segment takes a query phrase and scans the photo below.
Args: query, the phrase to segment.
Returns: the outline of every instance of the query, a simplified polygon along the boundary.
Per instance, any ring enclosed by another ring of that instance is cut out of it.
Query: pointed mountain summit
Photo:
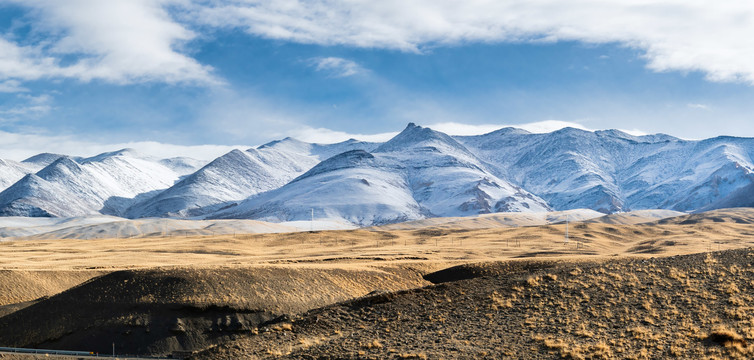
[[[374,156],[362,150],[353,150],[335,156],[322,162],[304,174],[279,189],[259,194],[228,208],[211,215],[212,218],[246,218],[273,221],[311,220],[312,210],[317,219],[345,221],[361,226],[411,220],[422,218],[424,211],[414,198],[399,166],[386,159]]]
[[[316,165],[321,161],[323,156],[353,149],[374,148],[375,144],[356,141],[348,141],[340,143],[324,145],[307,143],[291,138],[287,138],[244,151],[234,150],[214,160],[196,172],[183,179],[168,189],[152,197],[133,205],[126,213],[130,217],[178,216],[176,217],[197,216],[213,211],[229,202],[242,200],[259,193],[279,188]]]
[[[37,171],[51,164],[55,161],[62,157],[65,157],[66,155],[51,153],[42,153],[35,155],[24,160],[21,162],[37,169]]]
[[[126,148],[83,159],[42,153],[20,163],[0,159],[0,186],[7,186],[0,194],[0,213],[7,215],[66,216],[102,213],[121,216],[234,217],[273,220],[309,220],[312,208],[322,216],[364,225],[436,216],[462,216],[501,211],[537,211],[587,208],[606,213],[646,209],[666,209],[686,212],[750,204],[754,186],[754,139],[723,136],[699,141],[684,140],[661,134],[635,136],[619,130],[589,131],[567,127],[550,133],[531,133],[517,128],[504,128],[479,136],[451,136],[413,123],[384,144],[350,140],[335,144],[314,144],[287,138],[244,151],[236,150],[208,163],[186,158],[155,159]]]
[[[114,151],[102,153],[88,158],[84,158],[77,161],[83,164],[91,162],[100,162],[106,159],[116,157],[145,158],[147,158],[134,149],[130,148],[126,148]]]
[[[450,153],[463,153],[467,155],[472,156],[465,147],[446,134],[424,127],[418,126],[413,123],[409,123],[405,129],[387,142],[378,147],[373,151],[376,153],[384,153],[410,150],[429,151],[433,150]]]
[[[9,187],[26,175],[32,173],[38,169],[37,166],[21,162],[21,163],[11,160],[0,159],[0,191],[1,191]]]
[[[361,226],[417,219],[434,216],[449,216],[470,215],[495,211],[544,211],[550,209],[545,202],[535,196],[486,171],[482,162],[455,140],[443,133],[410,124],[405,130],[372,152],[352,151],[333,156],[281,188],[248,199],[235,206],[223,210],[210,216],[224,218],[248,218],[277,221],[309,220],[311,209],[330,220],[344,220]]]
[[[0,213],[9,216],[47,216],[66,217],[104,213],[114,215],[120,215],[127,205],[138,195],[169,187],[179,178],[175,172],[157,162],[135,157],[129,152],[104,153],[79,163],[66,156],[59,158],[33,175],[25,177],[12,186],[0,193]]]
[[[545,211],[550,209],[545,201],[508,181],[503,177],[493,174],[486,165],[463,145],[448,135],[431,129],[409,124],[403,132],[375,150],[375,154],[380,153],[405,167],[406,176],[415,199],[434,216],[461,216],[502,211]]]
[[[193,216],[200,213],[199,209],[222,204],[228,201],[243,199],[254,194],[282,186],[292,178],[315,164],[315,160],[304,157],[280,152],[276,150],[261,150],[251,149],[244,151],[235,149],[211,162],[164,191],[151,198],[132,206],[126,214],[130,217],[178,216]]]

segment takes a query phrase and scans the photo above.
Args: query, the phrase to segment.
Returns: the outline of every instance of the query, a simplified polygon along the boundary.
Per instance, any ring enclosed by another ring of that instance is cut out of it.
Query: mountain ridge
[[[41,153],[19,163],[0,159],[0,187],[0,215],[67,216],[103,213],[131,217],[223,218],[236,216],[279,221],[310,219],[315,202],[321,205],[319,217],[332,217],[366,225],[439,216],[461,216],[506,211],[540,211],[585,208],[608,214],[641,209],[663,209],[688,212],[754,203],[754,139],[724,136],[701,140],[686,140],[663,134],[635,136],[619,130],[589,131],[567,127],[550,133],[533,133],[508,126],[483,135],[453,136],[410,122],[403,131],[384,143],[370,143],[352,139],[336,144],[307,143],[290,137],[243,150],[234,150],[208,163],[183,157],[161,159],[144,156],[132,149],[121,149],[87,158]],[[349,208],[344,201],[352,201],[359,206]]]

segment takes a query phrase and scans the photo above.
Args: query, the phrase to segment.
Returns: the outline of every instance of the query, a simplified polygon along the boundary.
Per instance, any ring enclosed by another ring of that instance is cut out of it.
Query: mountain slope
[[[35,166],[23,163],[19,163],[11,160],[0,159],[0,190],[4,190],[28,174],[34,172]]]
[[[326,156],[348,150],[361,148],[368,149],[375,147],[374,144],[353,140],[329,145],[311,144],[289,138],[244,151],[234,150],[213,161],[161,193],[134,205],[128,210],[127,215],[132,218],[162,216],[195,216],[215,210],[230,201],[238,201],[259,193],[281,187],[297,176],[312,168]]]
[[[133,200],[138,195],[169,187],[178,178],[178,174],[156,161],[141,157],[130,150],[122,150],[117,152],[103,154],[77,162],[67,157],[60,158],[35,174],[29,174],[0,194],[0,213],[4,216],[76,216],[103,213],[118,216]]]
[[[65,157],[66,155],[50,153],[40,153],[24,160],[21,162],[39,170],[51,164],[55,161],[62,157]],[[71,158],[77,161],[82,159],[78,158],[72,157]]]
[[[127,149],[83,159],[45,153],[20,162],[0,161],[0,202],[0,215],[73,216],[98,213],[132,217],[259,217],[269,220],[307,220],[315,208],[315,217],[330,217],[366,224],[443,216],[464,216],[495,212],[529,212],[585,208],[607,213],[649,209],[663,209],[686,212],[754,204],[754,138],[719,137],[698,141],[683,140],[662,134],[635,136],[617,130],[589,131],[567,128],[542,135],[508,127],[483,135],[454,137],[412,124],[399,134],[382,145],[351,140],[335,144],[313,144],[287,138],[244,151],[235,150],[208,163],[187,158],[158,159],[143,157]],[[342,200],[347,199],[355,205],[349,208]],[[378,209],[387,209],[384,215],[377,214]],[[384,200],[380,191],[390,194]],[[365,153],[348,153],[358,149]]]
[[[400,173],[400,165],[383,158],[376,157],[362,150],[353,150],[333,157],[322,162],[306,173],[281,188],[252,197],[230,208],[209,216],[219,218],[246,218],[273,221],[283,221],[306,220],[314,216],[318,219],[343,219],[358,225],[368,225],[417,219],[423,216],[423,210],[412,196],[407,183]]]
[[[510,211],[537,212],[549,210],[549,206],[541,199],[503,179],[492,174],[482,162],[464,146],[449,136],[431,129],[409,124],[405,130],[375,150],[374,154],[382,154],[405,167],[405,173],[415,199],[434,216],[462,216],[493,212]]]
[[[410,124],[405,130],[370,153],[363,151],[351,151],[337,155],[321,163],[283,187],[248,199],[237,205],[209,216],[224,218],[249,218],[276,221],[304,220],[310,218],[313,209],[316,218],[343,219],[362,226],[412,220],[435,216],[456,216],[501,211],[544,211],[549,209],[544,201],[486,171],[483,164],[459,143],[446,135],[429,129]]]
[[[643,209],[667,209],[687,211],[703,208],[754,182],[754,166],[751,159],[754,155],[754,139],[721,137],[699,141],[687,141],[664,135],[634,136],[615,130],[592,132],[568,128],[546,134],[532,134],[518,129],[506,128],[485,135],[456,138],[490,165],[494,172],[508,177],[526,189],[540,196],[556,209],[588,208],[607,213]]]

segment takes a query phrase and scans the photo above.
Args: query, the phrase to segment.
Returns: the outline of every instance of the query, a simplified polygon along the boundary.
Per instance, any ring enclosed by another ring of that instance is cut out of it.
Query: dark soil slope
[[[119,353],[132,354],[167,355],[175,351],[191,351],[236,338],[239,334],[249,333],[262,323],[284,314],[292,314],[367,294],[376,290],[392,291],[422,286],[428,283],[417,272],[395,268],[362,268],[350,270],[323,268],[258,267],[254,268],[171,269],[117,271],[100,277],[0,318],[0,343],[5,346],[79,350],[109,353],[114,340]]]
[[[729,358],[752,358],[754,354],[754,321],[752,317],[754,294],[754,250],[745,249],[663,258],[606,261],[587,263],[555,263],[550,266],[534,265],[517,270],[508,264],[500,264],[502,271],[497,272],[488,264],[477,270],[469,266],[457,268],[461,274],[456,277],[483,276],[419,289],[366,297],[311,311],[292,319],[262,326],[258,335],[248,336],[197,354],[194,359],[247,359],[280,358],[292,359],[493,358],[549,359],[554,358],[592,359]],[[443,281],[453,277],[451,270],[433,277]]]

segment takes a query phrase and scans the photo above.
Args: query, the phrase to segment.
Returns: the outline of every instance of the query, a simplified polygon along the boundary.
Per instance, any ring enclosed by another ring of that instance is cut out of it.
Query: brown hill
[[[685,213],[671,210],[663,210],[658,209],[654,210],[639,210],[622,213],[611,214],[584,221],[590,223],[600,223],[620,225],[629,225],[647,223],[657,221],[663,219],[676,217],[686,215]]]
[[[199,349],[220,341],[230,339],[282,314],[291,314],[364,295],[373,291],[392,291],[423,286],[427,283],[418,272],[406,268],[386,267],[335,268],[323,266],[271,267],[247,268],[188,268],[118,271],[91,280],[81,285],[0,318],[0,342],[5,346],[61,349],[108,352],[113,341],[121,353],[167,355],[174,351]]]
[[[671,218],[664,219],[657,222],[659,224],[663,225],[667,224],[688,225],[701,224],[724,223],[749,224],[754,224],[754,208],[732,208],[728,209],[721,209]]]

